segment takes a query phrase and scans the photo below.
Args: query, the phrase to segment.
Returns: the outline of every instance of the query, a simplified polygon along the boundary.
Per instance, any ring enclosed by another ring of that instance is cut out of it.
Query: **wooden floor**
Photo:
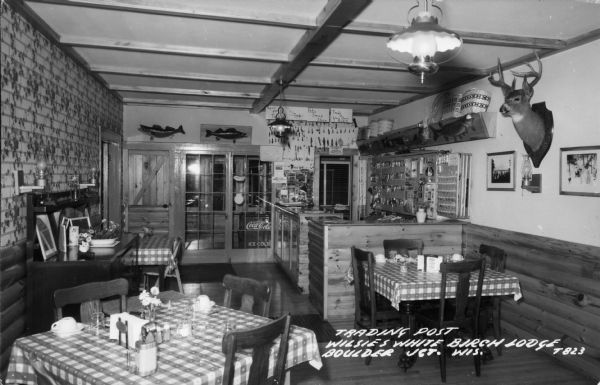
[[[467,384],[490,385],[547,385],[551,384],[574,385],[595,385],[599,383],[565,367],[559,362],[546,354],[522,349],[504,349],[501,358],[494,352],[495,359],[482,365],[482,377],[475,377],[473,361],[470,357],[448,358],[447,365],[447,385]],[[323,366],[320,371],[305,363],[294,367],[291,372],[291,385],[327,385],[331,384],[366,385],[400,384],[415,385],[442,384],[440,379],[438,359],[434,357],[419,359],[415,365],[405,373],[397,364],[397,354],[390,358],[374,358],[368,367],[361,358],[323,358]],[[233,264],[234,269],[238,275],[271,281],[274,289],[270,315],[275,317],[288,312],[292,314],[313,314],[317,312],[309,302],[307,296],[301,294],[295,289],[281,270],[274,264]],[[202,284],[200,289],[218,303],[222,303],[223,289],[219,282]],[[320,344],[322,355],[327,351],[326,344]]]

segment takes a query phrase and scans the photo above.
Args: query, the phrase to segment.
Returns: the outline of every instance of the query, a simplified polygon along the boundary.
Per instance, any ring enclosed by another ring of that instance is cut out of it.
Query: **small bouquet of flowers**
[[[142,291],[138,297],[141,303],[144,308],[143,314],[144,314],[143,318],[147,319],[150,321],[154,321],[155,318],[156,308],[162,305],[161,300],[157,297],[159,293],[159,287],[153,286],[150,290],[150,294],[147,290]]]

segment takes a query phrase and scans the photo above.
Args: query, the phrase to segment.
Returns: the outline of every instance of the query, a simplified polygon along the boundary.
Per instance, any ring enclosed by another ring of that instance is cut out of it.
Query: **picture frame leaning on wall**
[[[36,215],[36,231],[43,259],[46,260],[52,257],[57,254],[57,249],[53,234],[51,229],[50,222],[48,216],[44,214]]]
[[[600,165],[600,145],[596,146],[574,147],[560,148],[560,177],[559,192],[561,195],[600,196],[600,174],[598,169]]]

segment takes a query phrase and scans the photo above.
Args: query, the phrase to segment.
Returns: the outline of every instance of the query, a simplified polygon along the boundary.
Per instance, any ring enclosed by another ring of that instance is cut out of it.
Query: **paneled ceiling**
[[[368,115],[484,77],[495,68],[498,56],[506,69],[533,59],[536,52],[541,57],[600,38],[600,0],[444,0],[436,3],[444,12],[439,24],[459,33],[463,39],[463,50],[452,60],[442,65],[438,74],[427,77],[423,83],[390,55],[386,47],[389,36],[406,28],[408,11],[416,2],[409,0],[168,0],[64,0],[30,1],[8,0],[26,14],[53,39],[59,43],[121,97],[125,104],[192,106],[244,110],[259,113],[271,104],[278,105],[279,79],[285,84],[284,94],[287,105],[321,108],[351,108],[355,115]]]

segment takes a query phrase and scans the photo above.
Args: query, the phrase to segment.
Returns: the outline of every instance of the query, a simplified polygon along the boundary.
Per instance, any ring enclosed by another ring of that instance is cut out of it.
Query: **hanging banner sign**
[[[329,109],[304,107],[282,106],[286,115],[286,119],[292,121],[296,120],[312,122],[341,122],[352,123],[352,109]],[[280,106],[268,106],[265,111],[265,118],[268,120],[275,120],[279,107]],[[334,110],[335,114],[335,121],[334,118]]]

